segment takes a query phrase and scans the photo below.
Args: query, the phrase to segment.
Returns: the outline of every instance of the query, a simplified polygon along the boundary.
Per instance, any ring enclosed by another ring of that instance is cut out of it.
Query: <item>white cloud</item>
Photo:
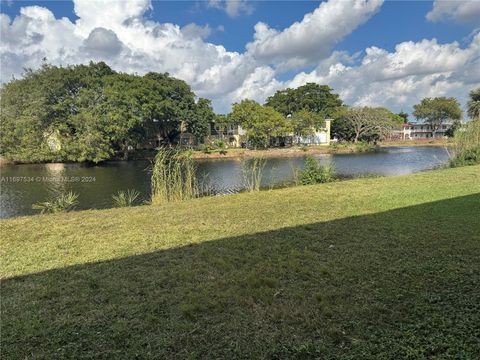
[[[210,7],[222,10],[226,12],[229,17],[233,18],[238,16],[242,14],[242,13],[248,15],[252,14],[255,8],[245,0],[209,0],[207,4]]]
[[[469,90],[480,83],[480,34],[477,34],[467,48],[462,49],[458,43],[440,44],[435,40],[424,40],[417,42],[405,42],[397,45],[392,53],[376,47],[367,48],[363,57],[358,64],[352,64],[352,59],[343,54],[335,53],[328,59],[323,62],[313,71],[309,73],[300,73],[285,85],[296,87],[306,82],[316,82],[328,84],[338,91],[343,99],[349,104],[358,105],[364,105],[387,106],[395,110],[410,110],[412,105],[420,101],[423,97],[452,96],[464,100]]]
[[[202,26],[194,23],[190,23],[181,28],[181,31],[186,38],[198,38],[205,39],[211,36],[213,33],[218,32],[223,32],[225,28],[221,25],[220,25],[215,28],[211,28],[209,24]]]
[[[115,56],[119,54],[122,48],[122,44],[115,33],[111,30],[106,29],[101,27],[96,27],[98,28],[93,29],[89,35],[84,41],[85,50],[93,57],[106,58],[110,58]]]
[[[455,1],[435,0],[431,11],[426,14],[426,19],[433,22],[445,20],[453,20],[462,23],[476,22],[478,24],[480,17],[480,1],[478,0]]]
[[[75,0],[75,11],[79,19],[73,22],[66,18],[56,19],[48,9],[37,6],[28,6],[21,9],[19,16],[12,19],[0,13],[0,43],[1,81],[8,81],[12,75],[19,76],[24,67],[37,68],[45,56],[50,63],[63,65],[85,63],[91,60],[104,60],[116,70],[142,74],[150,71],[167,72],[188,82],[198,96],[211,98],[217,111],[222,112],[228,111],[232,102],[250,98],[262,102],[277,90],[288,86],[295,87],[310,81],[330,85],[350,104],[384,105],[397,109],[407,109],[423,97],[443,95],[465,97],[469,90],[480,83],[480,34],[474,33],[469,39],[468,48],[462,48],[458,43],[440,44],[435,40],[399,43],[392,52],[376,47],[369,47],[361,54],[349,54],[345,52],[331,52],[334,45],[378,11],[382,1],[346,1],[331,0],[322,4],[300,22],[294,24],[282,31],[275,30],[262,23],[256,25],[254,38],[244,53],[228,51],[222,46],[209,43],[204,40],[214,31],[223,31],[191,23],[182,28],[175,24],[152,21],[146,15],[152,6],[149,0],[129,1],[107,1]],[[315,69],[309,73],[301,72],[289,81],[281,81],[276,76],[286,68],[295,69],[307,63],[315,65]]]
[[[302,21],[296,22],[282,31],[278,31],[261,22],[255,26],[254,42],[247,44],[248,52],[261,61],[277,64],[281,63],[283,67],[292,68],[316,62],[327,57],[331,53],[333,46],[376,13],[381,7],[383,0],[345,0],[343,1],[330,1],[322,3],[318,8],[311,13],[305,15]]]

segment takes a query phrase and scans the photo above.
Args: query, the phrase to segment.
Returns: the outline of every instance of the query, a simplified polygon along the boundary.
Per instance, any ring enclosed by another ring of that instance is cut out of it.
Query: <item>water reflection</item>
[[[135,189],[141,193],[141,201],[149,200],[150,188],[150,174],[151,164],[147,161],[133,161],[131,162],[112,162],[98,166],[89,166],[81,164],[54,164],[8,165],[1,167],[0,214],[2,218],[36,213],[30,208],[33,203],[44,200],[60,192],[73,191],[79,193],[79,209],[112,207],[112,195],[121,190]],[[448,160],[448,155],[445,149],[436,147],[391,147],[375,153],[351,154],[316,155],[317,159],[324,164],[332,162],[340,174],[346,177],[369,174],[390,176],[407,174],[433,168],[440,165]],[[222,160],[198,160],[198,177],[204,188],[211,194],[228,194],[240,191],[244,188],[243,163],[242,159],[226,159]],[[291,183],[294,179],[294,173],[304,167],[304,157],[292,158],[269,158],[265,166],[261,182],[263,188],[276,187]],[[22,177],[29,181],[11,181]],[[58,179],[53,181],[47,179]]]

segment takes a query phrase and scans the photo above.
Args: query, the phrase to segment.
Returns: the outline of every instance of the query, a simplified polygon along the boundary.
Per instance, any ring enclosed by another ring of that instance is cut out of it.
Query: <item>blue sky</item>
[[[106,4],[102,1],[89,0],[65,1],[1,1],[1,13],[9,17],[2,17],[2,67],[2,81],[7,81],[11,74],[18,76],[22,65],[34,67],[42,53],[50,62],[61,64],[85,62],[89,60],[104,60],[118,70],[131,72],[166,71],[189,82],[198,95],[212,98],[217,111],[228,111],[230,103],[249,96],[261,102],[274,91],[287,86],[297,86],[306,81],[326,82],[352,105],[385,105],[397,110],[411,108],[417,97],[432,96],[433,88],[440,95],[458,96],[463,102],[478,73],[477,33],[480,13],[479,0],[453,3],[437,1],[328,0],[325,5],[318,1],[270,1],[229,3],[221,0],[197,1],[157,1],[139,0],[138,7],[133,9],[121,2]],[[383,95],[379,85],[373,86],[371,81],[396,88],[392,93]],[[142,30],[133,27],[133,21],[126,22],[127,17],[142,24]],[[470,74],[467,80],[461,78],[462,69]],[[178,63],[165,58],[176,57],[178,52]],[[378,70],[376,75],[372,62],[377,62]],[[292,47],[299,51],[289,51],[289,40]],[[338,30],[331,31],[344,19]],[[303,20],[309,14],[313,14],[309,21]],[[358,85],[353,88],[351,83],[358,80]],[[257,28],[259,23],[265,24],[265,28]],[[402,44],[403,50],[397,51],[397,46]],[[221,82],[232,84],[222,86]],[[41,39],[38,44],[33,39]]]

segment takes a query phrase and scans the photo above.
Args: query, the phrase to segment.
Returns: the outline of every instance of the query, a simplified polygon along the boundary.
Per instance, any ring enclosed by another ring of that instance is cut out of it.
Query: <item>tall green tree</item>
[[[198,141],[202,141],[205,136],[208,135],[210,128],[211,124],[216,120],[216,115],[212,109],[211,100],[203,98],[200,98],[195,105],[193,110],[188,117],[187,122],[187,130],[192,134],[193,134]]]
[[[320,128],[325,126],[325,122],[323,117],[317,113],[302,109],[292,115],[290,119],[294,134],[298,137],[302,137],[312,135]]]
[[[314,83],[308,83],[295,89],[290,88],[276,92],[274,95],[267,98],[265,105],[273,107],[276,110],[286,116],[293,114],[301,110],[306,110],[314,113],[319,114],[325,118],[332,117],[338,107],[342,105],[342,101],[337,93],[333,93],[333,89],[326,85],[321,85]]]
[[[249,143],[255,148],[268,148],[271,137],[282,136],[287,135],[292,129],[290,124],[284,116],[270,106],[263,106],[252,100],[244,100],[239,103],[235,103],[229,116],[230,121],[241,126],[246,132]]]
[[[461,120],[462,116],[462,111],[458,102],[455,98],[439,97],[434,98],[425,98],[418,104],[414,105],[414,110],[413,114],[416,118],[424,121],[432,127],[433,134],[437,131],[441,124],[448,120]]]
[[[195,95],[185,82],[174,78],[165,73],[149,73],[144,76],[116,73],[104,63],[91,63],[87,65],[60,67],[45,64],[37,70],[27,70],[22,79],[14,80],[2,86],[0,92],[1,111],[0,148],[1,155],[9,159],[20,161],[88,161],[98,162],[120,155],[127,159],[129,149],[141,146],[152,139],[162,138],[165,142],[174,143],[180,131],[182,123],[197,137],[202,139],[214,114],[208,100],[204,99],[195,102]]]
[[[473,120],[479,120],[480,118],[480,87],[475,89],[474,89],[469,93],[470,99],[467,104],[468,110],[468,116]]]
[[[397,115],[401,117],[403,119],[403,123],[408,123],[408,115],[409,117],[408,113],[407,113],[403,111],[402,111],[397,114]]]
[[[396,120],[390,116],[389,111],[384,108],[359,107],[357,108],[350,108],[345,111],[343,115],[344,120],[347,126],[352,129],[354,134],[353,141],[357,142],[363,138],[371,137],[381,139],[390,133],[394,128],[399,126]]]

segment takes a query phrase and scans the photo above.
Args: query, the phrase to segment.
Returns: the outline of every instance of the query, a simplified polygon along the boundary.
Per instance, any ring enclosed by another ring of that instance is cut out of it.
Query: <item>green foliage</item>
[[[349,122],[346,117],[348,108],[343,106],[339,107],[333,115],[333,120],[331,124],[331,136],[341,141],[345,141],[349,142],[355,140],[355,132],[353,127]]]
[[[252,192],[255,191],[259,191],[261,187],[261,182],[263,173],[267,160],[264,158],[254,158],[252,159],[247,159],[243,161],[242,168],[245,189]]]
[[[151,181],[152,187],[152,204],[159,204],[168,202],[172,202],[190,199],[199,196],[199,189],[196,178],[196,167],[194,162],[190,153],[176,149],[160,148],[156,155],[152,173]]]
[[[315,131],[325,126],[325,122],[323,117],[317,113],[302,109],[292,115],[291,119],[291,123],[293,130],[294,134],[299,137],[309,136],[315,134]]]
[[[458,128],[455,132],[452,149],[452,154],[450,164],[452,167],[468,165],[480,164],[480,119],[472,120],[463,127]]]
[[[414,110],[413,115],[418,119],[420,119],[431,125],[434,132],[439,128],[441,124],[447,120],[460,120],[462,117],[462,111],[458,102],[455,98],[438,97],[434,98],[425,98],[418,104],[414,105]]]
[[[135,202],[140,195],[140,193],[134,189],[129,189],[125,191],[120,191],[115,195],[112,196],[114,204],[117,207],[128,207],[133,206]]]
[[[305,166],[303,170],[298,173],[298,179],[301,185],[309,185],[323,183],[331,182],[335,180],[335,169],[332,164],[322,165],[312,156],[308,155],[305,161]]]
[[[401,122],[400,117],[391,113],[388,109],[382,108],[361,107],[357,108],[347,108],[338,113],[339,119],[334,119],[335,135],[340,135],[339,128],[345,132],[345,138],[338,138],[341,140],[353,140],[355,143],[362,140],[367,141],[376,141],[381,139],[388,135],[394,128],[399,127]]]
[[[402,118],[402,123],[408,123],[408,115],[409,117],[408,113],[402,111],[397,114],[395,114]]]
[[[291,130],[291,126],[287,119],[274,109],[268,106],[263,106],[252,100],[244,100],[239,103],[234,103],[232,111],[229,115],[230,120],[237,124],[241,125],[246,132],[250,146],[261,149],[269,147],[270,138],[273,137],[287,135]]]
[[[100,162],[116,156],[128,157],[129,149],[136,148],[151,142],[151,147],[155,146],[154,140],[161,138],[166,143],[174,143],[182,128],[182,123],[196,138],[201,139],[207,134],[209,125],[214,115],[208,100],[200,99],[195,104],[195,95],[185,82],[171,77],[167,74],[149,73],[144,76],[132,75],[114,72],[103,62],[91,64],[61,67],[45,64],[36,71],[27,70],[22,79],[15,79],[1,87],[0,94],[1,110],[0,149],[2,156],[10,160],[29,162],[54,161],[85,161]]]
[[[200,140],[209,134],[210,124],[215,121],[216,115],[212,109],[211,100],[203,98],[200,98],[194,107],[194,110],[190,112],[187,123],[187,131],[194,135],[195,138]]]
[[[32,205],[32,209],[39,210],[41,214],[48,213],[52,213],[67,212],[73,210],[78,203],[78,199],[79,195],[73,192],[69,192],[65,194],[59,194],[53,198],[43,202],[38,202]]]
[[[471,119],[480,119],[480,87],[471,91],[469,95],[470,96],[470,100],[469,100],[467,105],[468,109],[468,114]]]
[[[324,118],[331,117],[338,107],[342,106],[342,101],[338,94],[333,93],[331,88],[326,85],[321,85],[314,83],[308,83],[295,89],[288,88],[284,90],[278,91],[272,96],[268,97],[265,105],[272,107],[285,116],[299,112],[300,110],[304,110],[321,115]]]
[[[374,144],[365,140],[361,140],[356,143],[355,144],[355,148],[356,152],[362,153],[367,152],[371,152],[376,150],[377,148]]]
[[[362,141],[373,142],[380,140],[386,136],[394,129],[400,127],[401,124],[405,122],[404,116],[409,116],[405,113],[395,114],[383,107],[373,108],[368,107],[358,108],[352,108],[342,107],[337,109],[333,116],[334,120],[331,126],[331,135],[341,141],[354,142]]]

